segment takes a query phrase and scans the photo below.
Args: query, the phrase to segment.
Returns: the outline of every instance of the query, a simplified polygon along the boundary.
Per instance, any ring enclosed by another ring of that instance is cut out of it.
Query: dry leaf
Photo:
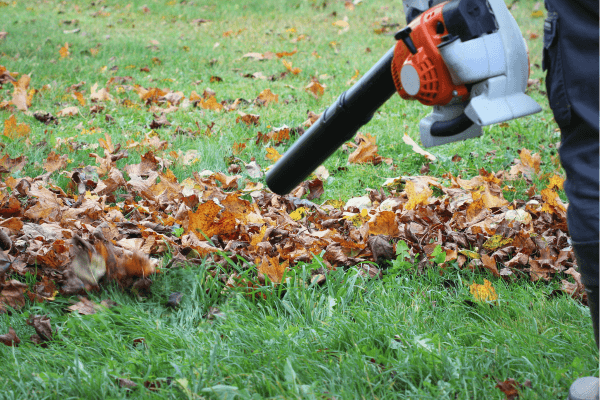
[[[424,150],[405,133],[403,137],[403,142],[411,146],[415,152],[422,155],[431,161],[435,161],[436,157],[432,154]]]

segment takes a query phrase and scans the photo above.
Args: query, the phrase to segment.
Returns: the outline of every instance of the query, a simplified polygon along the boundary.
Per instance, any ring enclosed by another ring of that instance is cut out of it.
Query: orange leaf
[[[275,283],[281,283],[285,271],[288,267],[290,261],[286,260],[282,263],[279,264],[278,257],[269,257],[263,256],[261,264],[258,267],[258,271],[269,277],[270,280]]]
[[[396,220],[395,213],[391,211],[381,211],[376,215],[374,220],[369,222],[369,234],[374,235],[381,235],[396,236],[399,234],[398,223]]]
[[[17,124],[14,114],[4,121],[4,128],[3,135],[12,139],[28,136],[30,132],[30,128],[27,124],[23,123]]]
[[[204,100],[205,99],[200,99],[199,102],[201,108],[206,109],[217,111],[219,111],[223,109],[223,105],[217,102],[215,97],[211,95],[208,99]]]
[[[550,214],[555,213],[555,210],[559,210],[566,213],[566,209],[563,204],[559,197],[558,193],[551,189],[546,188],[541,191],[542,199],[544,203],[541,210],[550,213]]]
[[[299,74],[302,70],[299,68],[294,68],[291,62],[286,61],[288,60],[282,59],[282,62],[286,69],[295,75]]]
[[[280,58],[287,56],[291,56],[297,53],[298,50],[296,49],[292,50],[294,51],[289,52],[283,51],[285,52],[277,52],[276,55],[279,59]]]
[[[523,148],[520,153],[520,159],[522,164],[526,167],[532,168],[537,174],[540,169],[541,157],[539,153],[534,153],[533,156],[528,149]]]
[[[85,106],[86,102],[84,98],[82,93],[80,92],[73,92],[72,96],[78,101],[81,106]]]
[[[261,92],[257,98],[257,102],[258,102],[263,105],[266,106],[273,102],[277,103],[279,98],[279,96],[275,94],[273,94],[269,88],[267,88]]]
[[[240,143],[234,142],[234,144],[232,148],[233,152],[233,155],[237,155],[241,154],[244,149],[245,149],[246,145],[245,143]]]
[[[549,189],[555,188],[561,190],[563,189],[564,179],[558,175],[554,175],[549,179],[549,183],[547,187]]]
[[[70,54],[69,49],[69,45],[68,43],[64,43],[66,44],[62,47],[61,47],[59,51],[60,55],[61,58],[65,58],[69,56]]]
[[[253,125],[257,126],[259,122],[260,116],[256,114],[247,114],[243,112],[239,111],[238,112],[239,116],[236,119],[236,123],[242,122],[248,126]]]
[[[307,85],[304,89],[312,94],[315,98],[317,98],[323,95],[326,87],[327,86],[321,85],[318,81],[314,80]]]
[[[269,147],[266,149],[267,153],[264,159],[270,160],[274,162],[278,161],[282,156],[277,150],[271,147]]]

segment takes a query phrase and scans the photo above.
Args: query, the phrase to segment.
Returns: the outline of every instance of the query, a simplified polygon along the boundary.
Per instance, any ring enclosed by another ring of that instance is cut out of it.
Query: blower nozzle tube
[[[267,185],[274,192],[281,195],[287,194],[308,176],[344,143],[354,136],[358,129],[371,120],[375,111],[395,93],[396,89],[392,78],[391,67],[394,51],[393,46],[356,84],[342,94],[298,140],[268,172],[266,178]]]

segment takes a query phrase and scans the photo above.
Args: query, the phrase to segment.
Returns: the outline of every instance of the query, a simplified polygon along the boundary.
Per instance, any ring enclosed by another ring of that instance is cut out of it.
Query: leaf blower
[[[354,136],[358,129],[370,121],[376,110],[396,92],[404,99],[418,101],[433,108],[432,112],[420,121],[420,138],[426,148],[482,135],[482,126],[505,121],[539,112],[542,108],[525,93],[529,74],[529,62],[526,45],[516,22],[508,10],[503,0],[453,0],[442,2],[434,0],[403,0],[408,25],[395,34],[396,44],[355,84],[341,95],[295,143],[267,173],[266,180],[268,187],[274,192],[282,195],[288,193],[329,157],[339,147]]]

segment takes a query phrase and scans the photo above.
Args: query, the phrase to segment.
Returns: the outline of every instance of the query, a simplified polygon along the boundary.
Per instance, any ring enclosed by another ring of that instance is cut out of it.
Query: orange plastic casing
[[[442,37],[448,35],[442,12],[443,6],[447,3],[442,3],[426,11],[413,20],[409,25],[412,30],[410,36],[417,50],[417,54],[412,54],[402,40],[398,40],[394,52],[392,64],[392,75],[397,90],[402,99],[417,100],[427,106],[444,105],[450,102],[453,97],[461,97],[467,101],[469,94],[467,88],[463,85],[454,85],[449,72],[437,47],[443,42]],[[417,71],[420,81],[420,87],[416,95],[411,95],[402,87],[401,76],[402,67],[410,63]],[[443,33],[438,33],[439,23],[443,24]]]

